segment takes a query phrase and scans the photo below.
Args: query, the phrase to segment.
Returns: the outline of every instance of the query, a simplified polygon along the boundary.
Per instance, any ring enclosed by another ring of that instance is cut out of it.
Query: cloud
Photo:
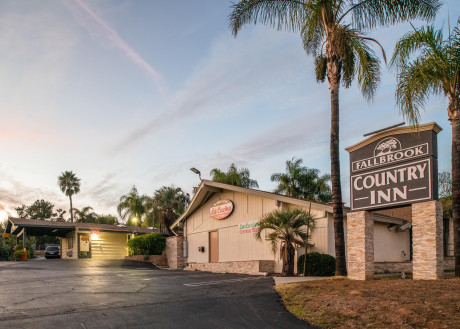
[[[131,46],[127,44],[113,28],[82,0],[73,0],[79,7],[81,9],[93,19],[93,22],[89,22],[81,17],[77,17],[77,19],[90,33],[94,37],[103,39],[110,42],[110,44],[122,51],[127,57],[150,77],[154,82],[157,88],[163,94],[165,91],[162,75],[143,59]],[[73,9],[74,14],[78,15],[80,14]]]
[[[270,33],[266,30],[256,30],[236,40],[227,34],[222,35],[216,39],[209,55],[198,64],[182,90],[175,93],[166,105],[159,109],[153,111],[153,118],[143,126],[124,137],[111,149],[111,155],[119,152],[149,135],[155,134],[180,123],[188,125],[205,117],[209,119],[221,116],[229,116],[242,109],[242,105],[261,101],[267,103],[272,102],[283,106],[290,101],[284,98],[292,89],[300,87],[298,83],[299,76],[306,74],[303,66],[299,68],[297,63],[302,64],[305,57],[299,43],[298,39],[287,33]],[[293,43],[299,47],[292,47]]]

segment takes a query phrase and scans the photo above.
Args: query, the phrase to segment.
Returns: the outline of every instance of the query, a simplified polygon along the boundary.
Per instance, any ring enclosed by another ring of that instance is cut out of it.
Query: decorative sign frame
[[[390,129],[374,135],[346,149],[350,154],[350,192],[351,210],[381,209],[431,200],[436,200],[438,196],[437,149],[437,134],[442,130],[435,122],[419,126],[416,132],[413,126]]]

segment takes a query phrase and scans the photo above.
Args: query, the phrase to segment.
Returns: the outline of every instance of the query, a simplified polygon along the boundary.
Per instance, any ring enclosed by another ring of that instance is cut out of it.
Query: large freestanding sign
[[[437,135],[442,129],[435,123],[419,125],[419,130],[415,133],[413,127],[402,127],[384,131],[345,149],[350,153],[350,197],[352,210],[360,210],[384,208],[438,199],[437,172]]]

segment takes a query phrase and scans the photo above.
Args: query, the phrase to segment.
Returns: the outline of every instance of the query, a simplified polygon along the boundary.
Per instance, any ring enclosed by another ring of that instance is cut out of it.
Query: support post
[[[374,223],[373,214],[368,211],[360,211],[347,214],[347,266],[348,278],[354,280],[368,280],[373,279],[374,275]]]
[[[442,204],[438,201],[429,201],[412,205],[413,257],[413,280],[431,280],[443,278],[444,267],[443,238],[443,219]]]
[[[26,229],[24,226],[23,231],[23,235],[22,233],[23,237],[23,247],[25,250],[26,246]]]

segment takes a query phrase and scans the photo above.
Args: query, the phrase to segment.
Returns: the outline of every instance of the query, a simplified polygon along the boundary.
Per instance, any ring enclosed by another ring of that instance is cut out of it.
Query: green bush
[[[21,248],[17,249],[13,252],[13,254],[12,259],[16,261],[22,260],[21,259],[21,257],[23,253],[23,249]]]
[[[0,245],[0,261],[2,261],[9,260],[10,252],[8,248],[6,246]]]
[[[23,249],[22,244],[18,244],[17,246],[13,248],[13,250],[11,258],[13,260],[20,260],[23,252]],[[26,244],[27,256],[28,259],[32,259],[34,256],[34,251],[30,245]]]
[[[151,233],[147,235],[142,235],[134,238],[128,241],[128,246],[131,254],[136,255],[161,255],[166,247],[166,240],[164,236],[158,233]]]
[[[317,252],[307,253],[307,259],[305,271],[305,276],[331,276],[335,275],[335,259],[333,256],[326,254],[321,254]],[[304,266],[305,255],[301,255],[298,259],[297,266],[299,274],[303,272]]]

